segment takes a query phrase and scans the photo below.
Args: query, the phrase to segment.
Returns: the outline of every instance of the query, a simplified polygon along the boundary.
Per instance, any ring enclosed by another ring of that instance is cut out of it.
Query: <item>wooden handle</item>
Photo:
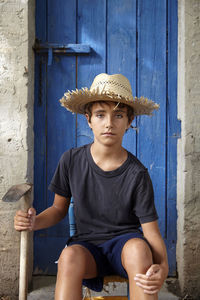
[[[26,300],[27,298],[27,287],[28,283],[27,272],[27,266],[28,258],[27,260],[28,252],[28,238],[29,232],[27,231],[22,231],[21,234],[20,253],[20,264],[19,283],[19,300]]]
[[[20,263],[19,282],[19,300],[27,300],[28,280],[27,272],[28,260],[28,240],[29,232],[27,231],[22,231],[21,234],[20,253]],[[23,196],[21,209],[25,212],[27,212],[30,206],[30,194],[29,192]]]

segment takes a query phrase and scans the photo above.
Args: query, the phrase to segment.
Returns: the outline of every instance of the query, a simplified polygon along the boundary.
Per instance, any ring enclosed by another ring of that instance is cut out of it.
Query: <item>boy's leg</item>
[[[151,250],[150,249],[148,245],[144,240],[137,238],[133,238],[126,242],[122,250],[121,256],[122,264],[128,275],[129,282],[129,286],[130,300],[157,300],[158,298],[158,294],[152,295],[145,294],[142,288],[136,285],[136,283],[134,279],[135,275],[139,273],[144,274],[146,273],[148,269],[152,264],[153,263]]]
[[[82,282],[83,278],[92,278],[97,276],[97,267],[94,258],[88,249],[80,245],[72,245],[65,248],[62,252],[58,262],[58,270],[56,286],[55,295],[55,300],[77,300],[82,299]]]

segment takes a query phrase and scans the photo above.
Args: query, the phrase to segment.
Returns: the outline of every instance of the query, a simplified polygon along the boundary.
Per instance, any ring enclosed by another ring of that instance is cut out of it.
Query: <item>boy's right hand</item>
[[[14,218],[14,228],[18,231],[23,231],[27,230],[29,231],[33,231],[34,229],[36,214],[36,210],[34,208],[30,208],[27,213],[20,210],[16,212],[16,214]]]

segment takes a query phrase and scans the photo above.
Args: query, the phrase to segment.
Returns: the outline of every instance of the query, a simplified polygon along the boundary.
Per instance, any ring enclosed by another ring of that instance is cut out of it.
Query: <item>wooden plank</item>
[[[36,20],[35,27],[36,33],[35,31],[36,37],[36,39],[40,40],[42,42],[46,42],[46,37],[47,39],[46,32],[47,34],[46,24],[46,20],[47,16],[46,12],[47,0],[39,1],[41,0],[36,0],[35,3],[35,12]]]
[[[165,175],[166,161],[166,1],[159,1],[153,0],[151,1],[138,1],[138,96],[145,96],[155,101],[160,104],[160,110],[154,114],[152,118],[144,116],[138,118],[138,125],[139,129],[137,150],[138,152],[138,157],[149,170],[153,182],[155,193],[155,200],[157,209],[159,216],[159,224],[163,237],[166,233],[166,198],[166,187],[165,183],[166,179]]]
[[[34,201],[33,206],[37,209],[37,213],[43,211],[46,207],[44,199],[46,199],[46,151],[47,147],[46,142],[46,122],[45,118],[46,114],[46,65],[47,65],[45,57],[42,57],[36,54],[35,59],[35,91],[34,114],[34,158],[35,156],[34,165]]]
[[[180,122],[177,121],[177,60],[178,22],[177,1],[169,0],[168,3],[168,91],[167,114],[167,151],[168,155],[167,164],[167,229],[168,249],[168,253],[170,264],[170,275],[176,275],[176,258],[175,253],[176,249],[177,231],[175,230],[177,221],[176,202],[177,173],[177,138],[180,137]]]
[[[73,43],[73,45],[76,41],[76,1],[72,0],[64,1],[66,0],[60,0],[58,5],[58,2],[54,0],[48,0],[47,20],[48,26],[48,35],[47,39],[48,43],[55,43],[64,44]]]
[[[35,44],[34,49],[37,53],[48,53],[51,49],[53,53],[68,54],[89,54],[92,50],[89,45],[79,44],[67,44],[49,43],[39,43],[38,40]]]
[[[106,42],[105,38],[106,26],[106,0],[100,1],[96,0],[90,1],[82,1],[78,0],[77,31],[77,43],[88,44],[92,49],[91,55],[87,56],[82,56],[77,58],[77,88],[85,87],[89,87],[92,83],[94,77],[98,74],[106,71],[105,67],[106,55]],[[77,146],[80,146],[89,143],[93,142],[93,135],[91,130],[88,126],[85,117],[77,114]]]
[[[46,60],[44,56],[35,55],[35,90],[34,113],[34,154],[35,158],[34,167],[34,201],[33,205],[36,207],[38,212],[41,212],[45,207],[44,201],[40,201],[40,199],[46,199],[45,177],[46,169],[46,137],[45,130],[46,126],[45,122],[46,108]],[[46,41],[46,1],[36,1],[36,37],[42,41]],[[37,197],[40,195],[41,198]]]
[[[39,55],[35,55],[35,90],[34,113],[34,200],[33,205],[36,209],[38,214],[46,208],[46,146],[47,148],[46,139],[46,70],[47,62],[45,57]],[[46,41],[46,1],[41,1],[37,0],[36,3],[36,37],[40,40],[44,42]],[[36,251],[35,246],[39,235],[45,235],[47,230],[42,230],[34,233],[34,254]],[[37,263],[37,259],[33,261]]]
[[[58,56],[54,55],[54,59],[51,66],[48,67],[47,115],[47,134],[48,138],[47,161],[47,186],[49,185],[56,168],[58,162],[61,156],[66,150],[75,146],[75,135],[76,121],[75,116],[60,105],[59,100],[67,90],[75,88],[76,80],[76,59],[72,56]],[[76,43],[76,2],[72,0],[68,1],[63,1],[59,5],[54,1],[49,1],[48,6],[48,41],[55,43],[59,41],[59,43]],[[66,236],[66,231],[68,220],[66,219],[54,227],[48,230],[48,236]],[[48,192],[47,207],[52,204],[54,195],[50,192]]]
[[[136,19],[137,15],[136,8],[136,1],[130,0],[125,0],[121,6],[121,0],[109,0],[107,8],[107,72],[110,74],[120,73],[127,77],[131,84],[133,91],[134,97],[136,94],[136,46]],[[130,129],[125,135],[123,141],[123,145],[126,149],[136,155],[136,130]],[[134,121],[132,126],[136,126],[136,122]]]
[[[74,146],[75,136],[75,117],[60,106],[59,100],[67,89],[75,88],[76,82],[76,58],[68,56],[57,57],[55,54],[51,65],[46,68],[46,94],[43,100],[44,101],[43,108],[44,112],[42,117],[43,127],[39,128],[40,124],[39,119],[37,122],[37,131],[42,133],[45,137],[48,147],[46,147],[46,159],[44,154],[44,160],[39,169],[37,184],[41,189],[45,189],[45,194],[37,190],[37,208],[42,204],[44,210],[53,203],[54,194],[48,191],[48,187],[56,168],[58,162],[63,152]],[[47,10],[46,14],[48,18],[45,22],[47,27],[47,35],[46,33],[47,42],[68,44],[76,42],[76,2],[72,0],[68,1],[62,1],[59,6],[55,1],[48,1]],[[49,245],[51,244],[56,245],[50,249],[48,253],[41,251],[35,258],[35,268],[39,265],[42,270],[50,275],[55,273],[54,259],[51,259],[64,247],[64,243],[59,243],[60,238],[66,242],[69,235],[68,230],[69,226],[67,218],[56,226],[36,233],[35,240],[35,254],[43,244]],[[41,18],[40,12],[38,12],[37,18]],[[35,121],[39,115],[37,110]],[[38,155],[35,160],[37,166],[38,157]],[[44,176],[39,183],[38,179],[41,179],[41,175]],[[40,169],[43,165],[44,169]],[[39,264],[43,261],[42,265]]]
[[[128,300],[128,297],[126,296],[95,296],[97,297],[92,297],[92,298],[93,300]],[[91,299],[91,297],[86,297],[83,299],[88,300],[90,300]]]

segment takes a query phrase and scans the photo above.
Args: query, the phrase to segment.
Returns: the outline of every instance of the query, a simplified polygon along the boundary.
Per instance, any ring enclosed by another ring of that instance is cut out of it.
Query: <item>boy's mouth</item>
[[[110,132],[106,132],[101,135],[111,136],[116,135],[114,133]]]

